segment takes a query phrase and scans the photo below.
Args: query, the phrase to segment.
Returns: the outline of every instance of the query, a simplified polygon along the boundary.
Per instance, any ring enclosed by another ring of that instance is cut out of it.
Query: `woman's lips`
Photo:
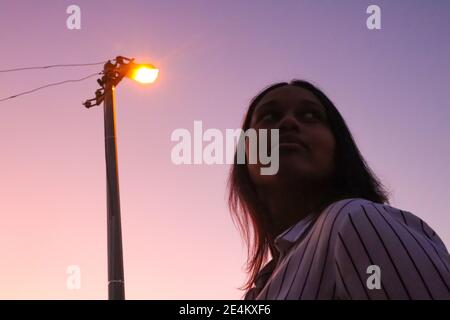
[[[280,142],[278,146],[280,150],[281,149],[298,150],[304,152],[308,151],[307,150],[304,146],[296,142]]]
[[[306,152],[308,151],[308,147],[304,144],[302,140],[300,139],[295,135],[294,135],[288,134],[290,135],[284,135],[280,136],[280,139],[278,145],[279,149],[300,150],[298,151]]]

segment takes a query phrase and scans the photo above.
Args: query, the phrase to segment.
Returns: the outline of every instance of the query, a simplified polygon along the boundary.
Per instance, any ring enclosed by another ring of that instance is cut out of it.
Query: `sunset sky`
[[[347,122],[365,159],[391,192],[391,205],[413,213],[426,221],[450,248],[450,185],[449,102],[450,2],[446,0],[400,1],[329,0],[235,1],[204,0],[136,1],[76,0],[3,1],[0,13],[1,69],[64,63],[85,63],[103,61],[122,55],[157,65],[161,75],[155,85],[145,86],[125,79],[117,89],[117,130],[126,295],[127,299],[239,299],[243,293],[237,289],[245,280],[246,249],[231,219],[226,203],[226,185],[229,165],[174,165],[171,160],[171,133],[178,128],[193,130],[194,120],[202,120],[204,128],[239,128],[250,99],[268,84],[297,78],[309,80],[320,87],[333,100]],[[98,84],[92,79],[51,88],[0,103],[0,275],[0,299],[107,299],[106,202],[103,115],[102,107],[87,109],[80,103],[93,96]],[[0,74],[0,99],[8,96],[53,82],[79,78],[101,70],[102,65],[88,67],[35,70]],[[380,5],[382,30],[368,30],[366,8],[372,4]],[[71,3],[81,7],[81,30],[68,30],[66,9]],[[81,289],[68,290],[66,268],[77,264],[81,269]]]

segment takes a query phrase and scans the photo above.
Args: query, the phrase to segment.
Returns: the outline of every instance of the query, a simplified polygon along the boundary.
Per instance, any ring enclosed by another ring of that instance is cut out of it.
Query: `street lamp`
[[[144,84],[153,83],[156,79],[160,70],[156,69],[153,65],[145,64],[143,64],[138,67],[130,70],[129,75],[129,77],[139,82]]]
[[[151,83],[155,81],[158,75],[159,70],[152,65],[148,64],[136,64],[133,59],[118,56],[112,61],[108,61],[104,66],[102,78],[97,80],[101,87],[95,93],[95,98],[87,100],[83,105],[88,108],[104,103],[105,154],[106,164],[107,192],[107,237],[108,259],[108,296],[109,300],[125,300],[122,242],[120,210],[119,184],[118,175],[117,153],[115,107],[115,88],[124,77],[128,77],[142,83]]]

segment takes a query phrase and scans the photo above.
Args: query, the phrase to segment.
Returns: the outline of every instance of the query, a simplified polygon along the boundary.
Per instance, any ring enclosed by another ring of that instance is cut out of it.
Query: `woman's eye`
[[[315,118],[315,114],[312,112],[306,112],[304,116],[306,118]]]
[[[314,112],[310,111],[303,113],[303,118],[309,121],[319,120],[320,117]]]
[[[260,117],[260,121],[271,121],[275,119],[276,117],[276,116],[273,112],[269,112],[265,114],[264,114]]]

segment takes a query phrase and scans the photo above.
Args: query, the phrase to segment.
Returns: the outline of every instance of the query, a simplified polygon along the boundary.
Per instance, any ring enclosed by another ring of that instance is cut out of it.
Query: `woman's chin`
[[[272,175],[260,176],[267,182],[279,182],[277,183],[284,182],[301,181],[313,179],[313,175],[311,171],[306,164],[302,164],[298,162],[293,163],[285,161],[280,161],[278,171],[276,174]]]
[[[311,167],[309,163],[305,159],[293,154],[294,155],[280,157],[279,162],[279,167],[277,175],[285,177],[291,177],[289,176],[300,177],[306,177],[311,175]]]

